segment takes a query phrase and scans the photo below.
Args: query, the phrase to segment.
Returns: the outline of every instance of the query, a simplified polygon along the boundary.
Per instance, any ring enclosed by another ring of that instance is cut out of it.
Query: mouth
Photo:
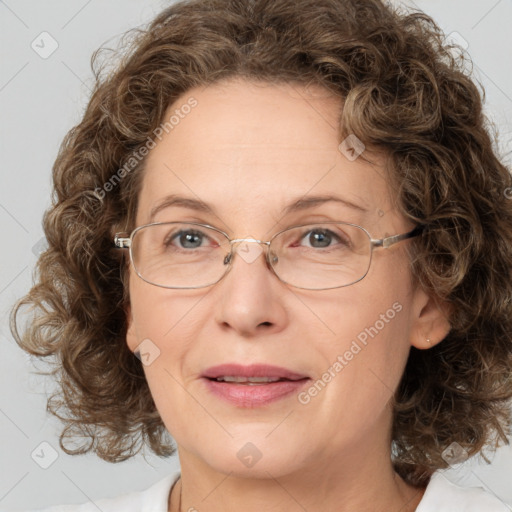
[[[259,385],[271,383],[276,382],[288,381],[292,382],[295,380],[289,379],[283,378],[261,377],[252,377],[230,376],[222,376],[214,379],[208,379],[210,380],[214,380],[218,382],[224,382],[241,384],[252,385]],[[296,379],[297,380],[301,379]]]
[[[235,364],[224,364],[207,369],[201,376],[205,382],[208,389],[213,395],[236,406],[246,408],[252,408],[265,405],[296,393],[312,379],[308,376],[280,367],[268,365],[252,365],[246,366]]]

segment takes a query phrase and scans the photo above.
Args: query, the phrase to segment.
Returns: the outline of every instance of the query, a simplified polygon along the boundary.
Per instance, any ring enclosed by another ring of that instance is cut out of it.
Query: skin
[[[367,277],[351,286],[325,291],[300,290],[283,283],[267,268],[263,253],[250,264],[237,255],[230,272],[217,285],[195,290],[167,289],[147,284],[130,269],[127,343],[132,352],[147,337],[160,349],[160,355],[144,369],[157,409],[178,447],[182,475],[169,497],[169,511],[177,511],[181,493],[181,511],[274,511],[413,511],[424,491],[407,485],[393,470],[390,457],[391,399],[405,367],[411,345],[424,350],[441,341],[450,330],[445,311],[420,289],[413,289],[408,263],[407,240],[389,248],[375,250]],[[339,150],[338,118],[342,101],[320,87],[249,83],[239,78],[188,91],[169,108],[169,114],[193,96],[199,104],[159,141],[147,158],[136,217],[137,226],[148,223],[150,210],[167,194],[180,194],[212,204],[216,213],[200,212],[177,205],[161,210],[153,221],[193,221],[214,225],[234,238],[252,237],[263,241],[287,226],[322,220],[346,221],[364,226],[375,239],[406,232],[415,227],[395,211],[384,168],[385,156],[366,153],[351,163]],[[319,379],[365,328],[372,325],[397,302],[403,307],[308,404],[301,404],[295,394],[263,407],[243,409],[218,399],[207,390],[199,375],[208,367],[226,362],[275,364]],[[332,201],[283,217],[284,207],[304,195],[334,194],[369,210],[364,214]],[[263,457],[250,469],[237,458],[237,453],[248,441],[256,446]]]

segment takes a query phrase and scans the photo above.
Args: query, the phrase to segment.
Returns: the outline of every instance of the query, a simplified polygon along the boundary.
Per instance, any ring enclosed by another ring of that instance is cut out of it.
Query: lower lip
[[[295,381],[279,381],[271,383],[250,385],[249,384],[229,383],[205,378],[204,380],[208,389],[217,396],[239,407],[252,408],[269,404],[273,402],[295,393],[295,394],[309,382],[308,378]]]

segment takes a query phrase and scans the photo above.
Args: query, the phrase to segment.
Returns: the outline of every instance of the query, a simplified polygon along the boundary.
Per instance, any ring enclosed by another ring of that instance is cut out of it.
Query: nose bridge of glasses
[[[239,247],[242,242],[249,242],[254,243],[267,245],[267,246],[271,243],[267,241],[263,241],[252,238],[238,238],[240,239],[235,239],[229,241],[232,245],[237,243]]]
[[[262,246],[267,246],[267,249],[270,245],[270,241],[262,241],[257,239],[251,238],[241,238],[239,239],[230,240],[230,244],[232,248],[232,252],[240,253],[242,255],[250,252],[254,258],[258,256],[263,252],[264,252]],[[258,244],[250,246],[246,244]]]
[[[235,253],[239,255],[247,263],[251,263],[257,259],[263,251],[262,245],[267,247],[271,246],[269,241],[264,241],[253,238],[237,238],[239,239],[230,240],[230,244],[232,248],[231,252],[224,261],[225,264],[231,261],[232,255]]]

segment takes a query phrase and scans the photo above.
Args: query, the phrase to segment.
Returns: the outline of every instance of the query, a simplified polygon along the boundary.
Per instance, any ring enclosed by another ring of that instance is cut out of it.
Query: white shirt
[[[464,488],[456,485],[451,482],[439,472],[435,472],[432,476],[421,501],[415,512],[511,512],[512,508],[508,506],[497,498],[483,489],[478,487]],[[124,494],[114,498],[96,500],[95,504],[90,502],[82,505],[64,505],[42,509],[38,509],[31,512],[96,512],[100,511],[105,512],[168,512],[168,497],[173,486],[181,474],[177,472],[167,476],[143,491]]]

